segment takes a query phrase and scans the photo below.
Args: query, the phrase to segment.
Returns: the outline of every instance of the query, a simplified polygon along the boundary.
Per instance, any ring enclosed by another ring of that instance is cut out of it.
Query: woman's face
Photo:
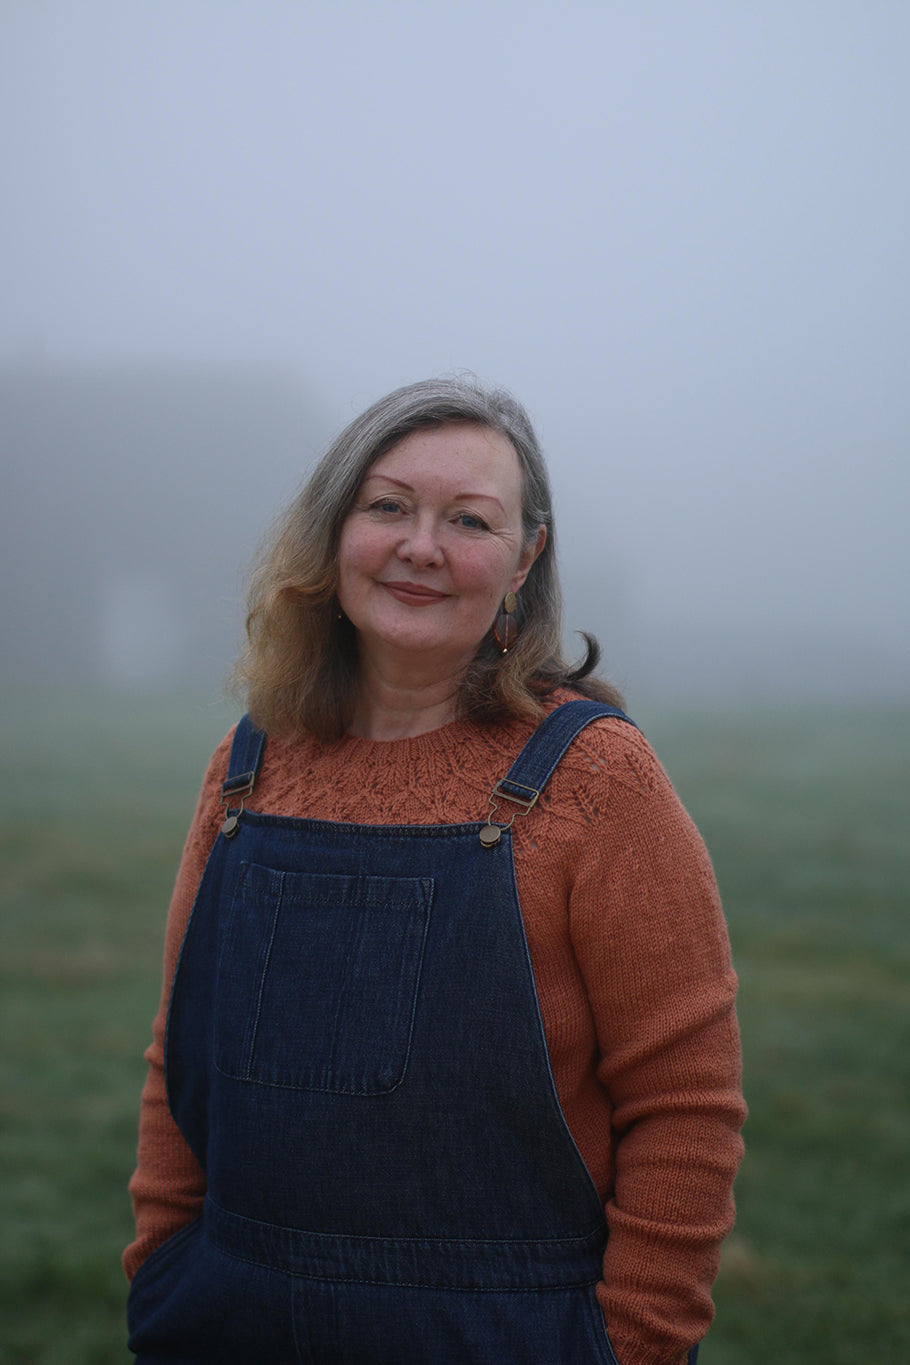
[[[490,628],[507,591],[518,591],[545,540],[543,526],[533,547],[523,549],[521,515],[522,480],[517,454],[504,435],[466,422],[417,431],[405,437],[372,465],[342,526],[339,547],[338,600],[357,631],[362,657],[365,651],[377,665],[400,664],[436,668],[441,676],[467,667]]]

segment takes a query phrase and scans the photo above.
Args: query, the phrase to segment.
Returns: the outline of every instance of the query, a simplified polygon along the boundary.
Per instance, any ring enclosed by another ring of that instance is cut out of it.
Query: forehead
[[[473,423],[452,423],[409,433],[378,458],[366,471],[365,479],[391,477],[409,483],[413,480],[451,489],[453,492],[495,497],[504,502],[521,502],[522,478],[518,457],[510,441],[501,433]]]

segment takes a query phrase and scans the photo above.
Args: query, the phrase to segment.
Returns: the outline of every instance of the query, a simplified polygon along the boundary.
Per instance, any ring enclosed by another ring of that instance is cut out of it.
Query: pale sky
[[[910,682],[908,587],[910,580],[910,249],[910,6],[897,0],[688,3],[577,0],[433,4],[313,0],[117,0],[77,3],[3,0],[0,6],[0,366],[35,369],[132,363],[250,364],[297,378],[313,398],[321,441],[390,387],[461,368],[512,388],[537,421],[555,484],[571,626],[591,626],[613,641],[622,678],[652,671],[686,639],[757,664],[781,691],[798,652],[803,674],[840,668],[898,691]],[[302,451],[299,472],[262,451],[261,481],[280,498],[318,451]]]

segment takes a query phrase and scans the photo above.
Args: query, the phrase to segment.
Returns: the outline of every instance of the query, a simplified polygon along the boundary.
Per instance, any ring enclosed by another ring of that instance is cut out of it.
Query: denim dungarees
[[[552,1076],[516,890],[510,829],[488,848],[478,836],[492,825],[370,826],[241,813],[210,854],[182,946],[167,1016],[165,1067],[170,1111],[207,1177],[204,1211],[149,1256],[135,1276],[129,1302],[130,1347],[145,1362],[281,1365],[616,1365],[593,1287],[600,1278],[606,1231],[603,1206],[564,1121]],[[598,716],[623,714],[601,703],[576,700],[553,711],[528,741],[499,790],[519,802],[542,789],[574,736]],[[252,789],[266,738],[244,718],[235,734],[224,795]]]

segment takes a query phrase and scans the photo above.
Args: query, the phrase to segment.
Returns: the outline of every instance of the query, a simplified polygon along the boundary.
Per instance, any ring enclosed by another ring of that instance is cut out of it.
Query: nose
[[[422,566],[440,566],[443,561],[443,553],[435,519],[418,517],[409,524],[397,548],[398,555],[402,560]]]

